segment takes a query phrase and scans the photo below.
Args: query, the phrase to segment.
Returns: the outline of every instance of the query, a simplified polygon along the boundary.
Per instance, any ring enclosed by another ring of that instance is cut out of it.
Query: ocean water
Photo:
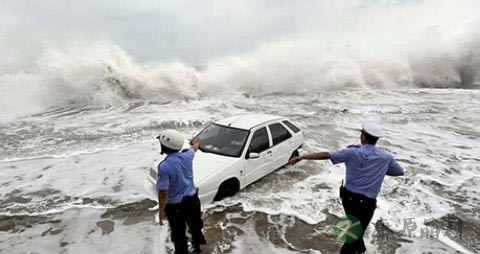
[[[0,199],[0,253],[170,253],[173,246],[168,236],[168,228],[155,223],[155,213],[147,209],[156,205],[155,189],[146,179],[151,162],[160,155],[155,135],[163,128],[178,128],[188,136],[197,132],[208,122],[234,114],[261,112],[287,116],[304,130],[306,144],[301,153],[339,149],[359,142],[359,125],[363,119],[370,118],[381,122],[386,134],[378,145],[393,154],[407,170],[406,176],[385,179],[375,214],[367,234],[368,249],[376,253],[479,253],[480,171],[480,109],[479,90],[449,89],[412,89],[361,89],[314,92],[299,91],[255,94],[242,92],[169,101],[135,100],[122,105],[96,106],[65,106],[3,122],[1,126]],[[204,248],[209,253],[336,253],[341,244],[334,236],[332,226],[343,213],[338,196],[338,187],[344,175],[344,166],[334,166],[328,161],[318,162],[308,161],[280,169],[243,190],[235,196],[216,203],[203,205],[205,231],[209,244]]]
[[[349,1],[333,4],[327,1],[313,7],[303,6],[313,17],[296,20],[298,27],[284,27],[294,31],[280,32],[286,18],[276,9],[268,17],[278,25],[262,27],[267,33],[260,43],[227,52],[220,51],[197,65],[179,60],[140,62],[113,40],[100,40],[108,35],[81,40],[60,33],[24,35],[12,28],[9,35],[0,38],[0,52],[5,56],[0,62],[0,253],[173,253],[168,226],[159,226],[155,221],[156,192],[146,176],[153,161],[159,157],[158,132],[167,128],[176,128],[191,137],[210,122],[228,116],[246,113],[266,113],[286,116],[305,132],[305,145],[299,153],[335,150],[359,143],[359,129],[363,119],[372,119],[381,123],[387,136],[377,144],[395,156],[408,172],[403,177],[386,177],[374,216],[366,235],[368,253],[480,253],[480,95],[478,74],[480,69],[480,24],[475,1],[386,1]],[[204,231],[208,241],[204,253],[256,254],[261,253],[337,253],[342,243],[333,235],[333,224],[343,213],[337,190],[344,175],[344,167],[325,161],[306,161],[293,166],[285,166],[224,201],[203,205]],[[256,2],[240,6],[224,22],[238,31],[253,25],[256,34],[263,19],[270,5],[257,6]],[[134,40],[142,34],[130,33],[122,23],[114,30],[133,39],[122,41],[137,49],[147,44]],[[142,52],[153,54],[169,50],[155,45],[155,51],[146,47]],[[190,17],[182,4],[173,16]],[[158,17],[159,6],[152,6],[149,18]],[[198,33],[197,37],[187,38],[188,46],[196,38],[204,39],[208,34]],[[210,33],[227,37],[213,26]],[[46,19],[46,23],[39,22],[39,28],[56,22]],[[116,16],[131,14],[132,10],[126,9]],[[98,30],[85,26],[85,33]],[[12,10],[24,4],[9,4]],[[188,22],[177,26],[191,29]],[[25,15],[30,18],[30,5]]]

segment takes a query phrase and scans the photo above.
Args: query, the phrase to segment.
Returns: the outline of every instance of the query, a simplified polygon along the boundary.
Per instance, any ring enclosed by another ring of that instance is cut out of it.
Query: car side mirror
[[[249,157],[247,158],[252,159],[256,159],[260,157],[261,156],[257,153],[251,152],[253,153],[249,153]]]

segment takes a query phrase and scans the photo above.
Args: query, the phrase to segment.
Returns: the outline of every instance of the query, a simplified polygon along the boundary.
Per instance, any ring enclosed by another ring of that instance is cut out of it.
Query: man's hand
[[[159,209],[159,221],[160,225],[164,225],[163,221],[166,217],[166,214],[164,210],[163,209]]]
[[[290,165],[294,165],[298,162],[302,160],[302,157],[300,156],[296,156],[289,160],[288,164]]]
[[[196,138],[191,142],[192,146],[191,146],[194,151],[197,151],[199,148],[201,144],[201,142],[200,138],[196,137],[198,138]]]

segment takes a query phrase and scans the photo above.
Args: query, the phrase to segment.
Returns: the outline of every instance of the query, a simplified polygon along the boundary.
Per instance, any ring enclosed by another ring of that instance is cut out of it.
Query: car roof
[[[216,121],[215,123],[220,125],[227,126],[235,128],[249,130],[259,125],[272,121],[277,120],[281,120],[285,119],[284,117],[275,115],[265,114],[257,114],[252,113],[250,114],[245,114],[229,117]]]

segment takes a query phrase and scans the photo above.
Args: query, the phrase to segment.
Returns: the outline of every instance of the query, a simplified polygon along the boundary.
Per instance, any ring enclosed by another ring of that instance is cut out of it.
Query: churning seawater
[[[387,135],[378,145],[392,153],[407,170],[406,176],[385,179],[374,217],[367,233],[368,249],[373,253],[479,253],[480,191],[478,184],[480,177],[480,91],[456,89],[418,89],[384,90],[363,89],[317,92],[244,93],[239,92],[184,100],[133,100],[122,105],[96,106],[65,106],[1,123],[0,200],[0,253],[171,253],[173,246],[168,236],[168,227],[161,227],[154,222],[154,212],[147,210],[156,204],[155,190],[146,180],[148,169],[158,154],[158,145],[154,137],[163,128],[177,128],[191,136],[210,121],[235,114],[261,112],[287,116],[304,130],[306,144],[300,153],[337,149],[359,142],[359,125],[364,118],[380,120]],[[233,197],[204,207],[205,232],[208,242],[205,253],[337,253],[341,244],[333,234],[332,225],[343,212],[338,196],[338,187],[344,174],[344,166],[333,166],[329,161],[319,162],[305,162],[282,168],[250,186]]]
[[[443,12],[437,12],[438,1],[419,1],[415,4],[397,5],[397,1],[382,1],[394,4],[384,8],[360,6],[330,10],[330,2],[321,10],[324,16],[315,14],[320,32],[313,29],[268,39],[244,55],[234,50],[195,67],[188,63],[159,61],[139,64],[114,42],[93,40],[88,42],[75,40],[46,43],[25,68],[12,64],[12,68],[0,69],[0,253],[172,253],[172,243],[168,236],[168,227],[159,227],[150,208],[156,205],[154,188],[146,179],[149,168],[159,152],[155,136],[164,128],[177,128],[191,137],[210,121],[237,114],[254,112],[285,115],[304,130],[306,143],[300,153],[332,150],[359,143],[359,126],[364,119],[371,118],[381,122],[387,135],[378,145],[392,153],[407,170],[406,176],[385,179],[375,214],[366,236],[370,253],[480,253],[480,237],[480,93],[477,76],[480,69],[480,24],[476,9],[463,4],[461,9],[476,15],[456,12],[458,3],[443,3]],[[343,212],[338,196],[338,188],[344,175],[344,166],[332,166],[329,161],[317,162],[310,161],[284,167],[255,183],[231,198],[203,207],[207,244],[205,253],[337,253],[341,244],[334,236],[332,227]],[[16,52],[25,53],[25,44],[0,42],[0,51],[8,56],[0,62],[1,66],[19,62]],[[440,23],[428,17],[436,15]],[[387,16],[397,17],[387,23]],[[397,19],[406,23],[398,26]]]

